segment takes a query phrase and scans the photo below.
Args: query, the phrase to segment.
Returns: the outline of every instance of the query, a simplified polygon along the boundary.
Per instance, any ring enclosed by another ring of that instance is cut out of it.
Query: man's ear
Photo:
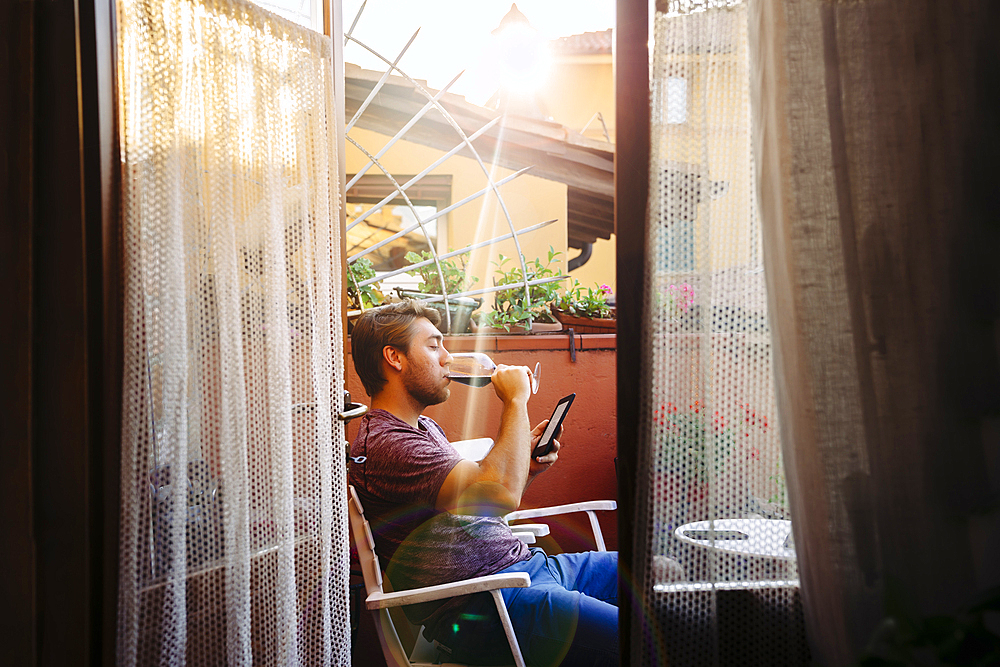
[[[386,345],[382,351],[382,355],[385,362],[398,371],[401,371],[402,365],[402,356],[397,349],[392,346]]]

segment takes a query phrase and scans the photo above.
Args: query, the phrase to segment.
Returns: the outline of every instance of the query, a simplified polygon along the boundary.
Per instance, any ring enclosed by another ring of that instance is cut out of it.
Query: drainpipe
[[[592,254],[593,244],[591,243],[585,243],[579,255],[571,259],[568,264],[568,270],[572,271],[584,265],[590,258]]]

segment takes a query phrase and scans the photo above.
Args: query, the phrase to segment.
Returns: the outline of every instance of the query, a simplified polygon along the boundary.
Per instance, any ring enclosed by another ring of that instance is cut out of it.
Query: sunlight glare
[[[421,28],[420,34],[401,62],[401,67],[413,77],[426,80],[432,88],[441,89],[459,70],[467,71],[451,90],[475,104],[483,105],[501,86],[501,73],[497,61],[497,39],[491,34],[511,8],[512,0],[478,0],[474,4],[463,0],[438,0],[428,3],[409,0],[369,0],[354,32],[355,36],[381,53],[396,53],[417,27]],[[517,0],[516,5],[537,31],[542,46],[557,38],[585,32],[606,30],[615,26],[615,0]],[[367,69],[384,71],[385,65],[355,45],[345,47],[345,60]],[[352,22],[363,0],[343,0],[343,14],[346,27]]]

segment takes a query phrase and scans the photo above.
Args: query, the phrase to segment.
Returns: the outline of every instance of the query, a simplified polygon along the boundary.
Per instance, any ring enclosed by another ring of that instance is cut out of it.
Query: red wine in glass
[[[491,377],[496,365],[487,354],[478,353],[453,353],[447,377],[456,382],[474,387],[483,387],[491,383]],[[531,375],[532,387],[532,394],[537,393],[540,376],[540,362],[537,362],[534,370]]]

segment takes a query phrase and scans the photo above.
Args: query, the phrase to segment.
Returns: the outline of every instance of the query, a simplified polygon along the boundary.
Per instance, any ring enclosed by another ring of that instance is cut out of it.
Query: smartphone
[[[695,540],[745,540],[749,539],[749,535],[740,531],[732,530],[685,530],[683,534],[688,538]]]
[[[532,458],[536,458],[547,455],[552,448],[553,441],[576,395],[574,392],[569,395],[564,397],[559,400],[539,441],[532,453]]]

